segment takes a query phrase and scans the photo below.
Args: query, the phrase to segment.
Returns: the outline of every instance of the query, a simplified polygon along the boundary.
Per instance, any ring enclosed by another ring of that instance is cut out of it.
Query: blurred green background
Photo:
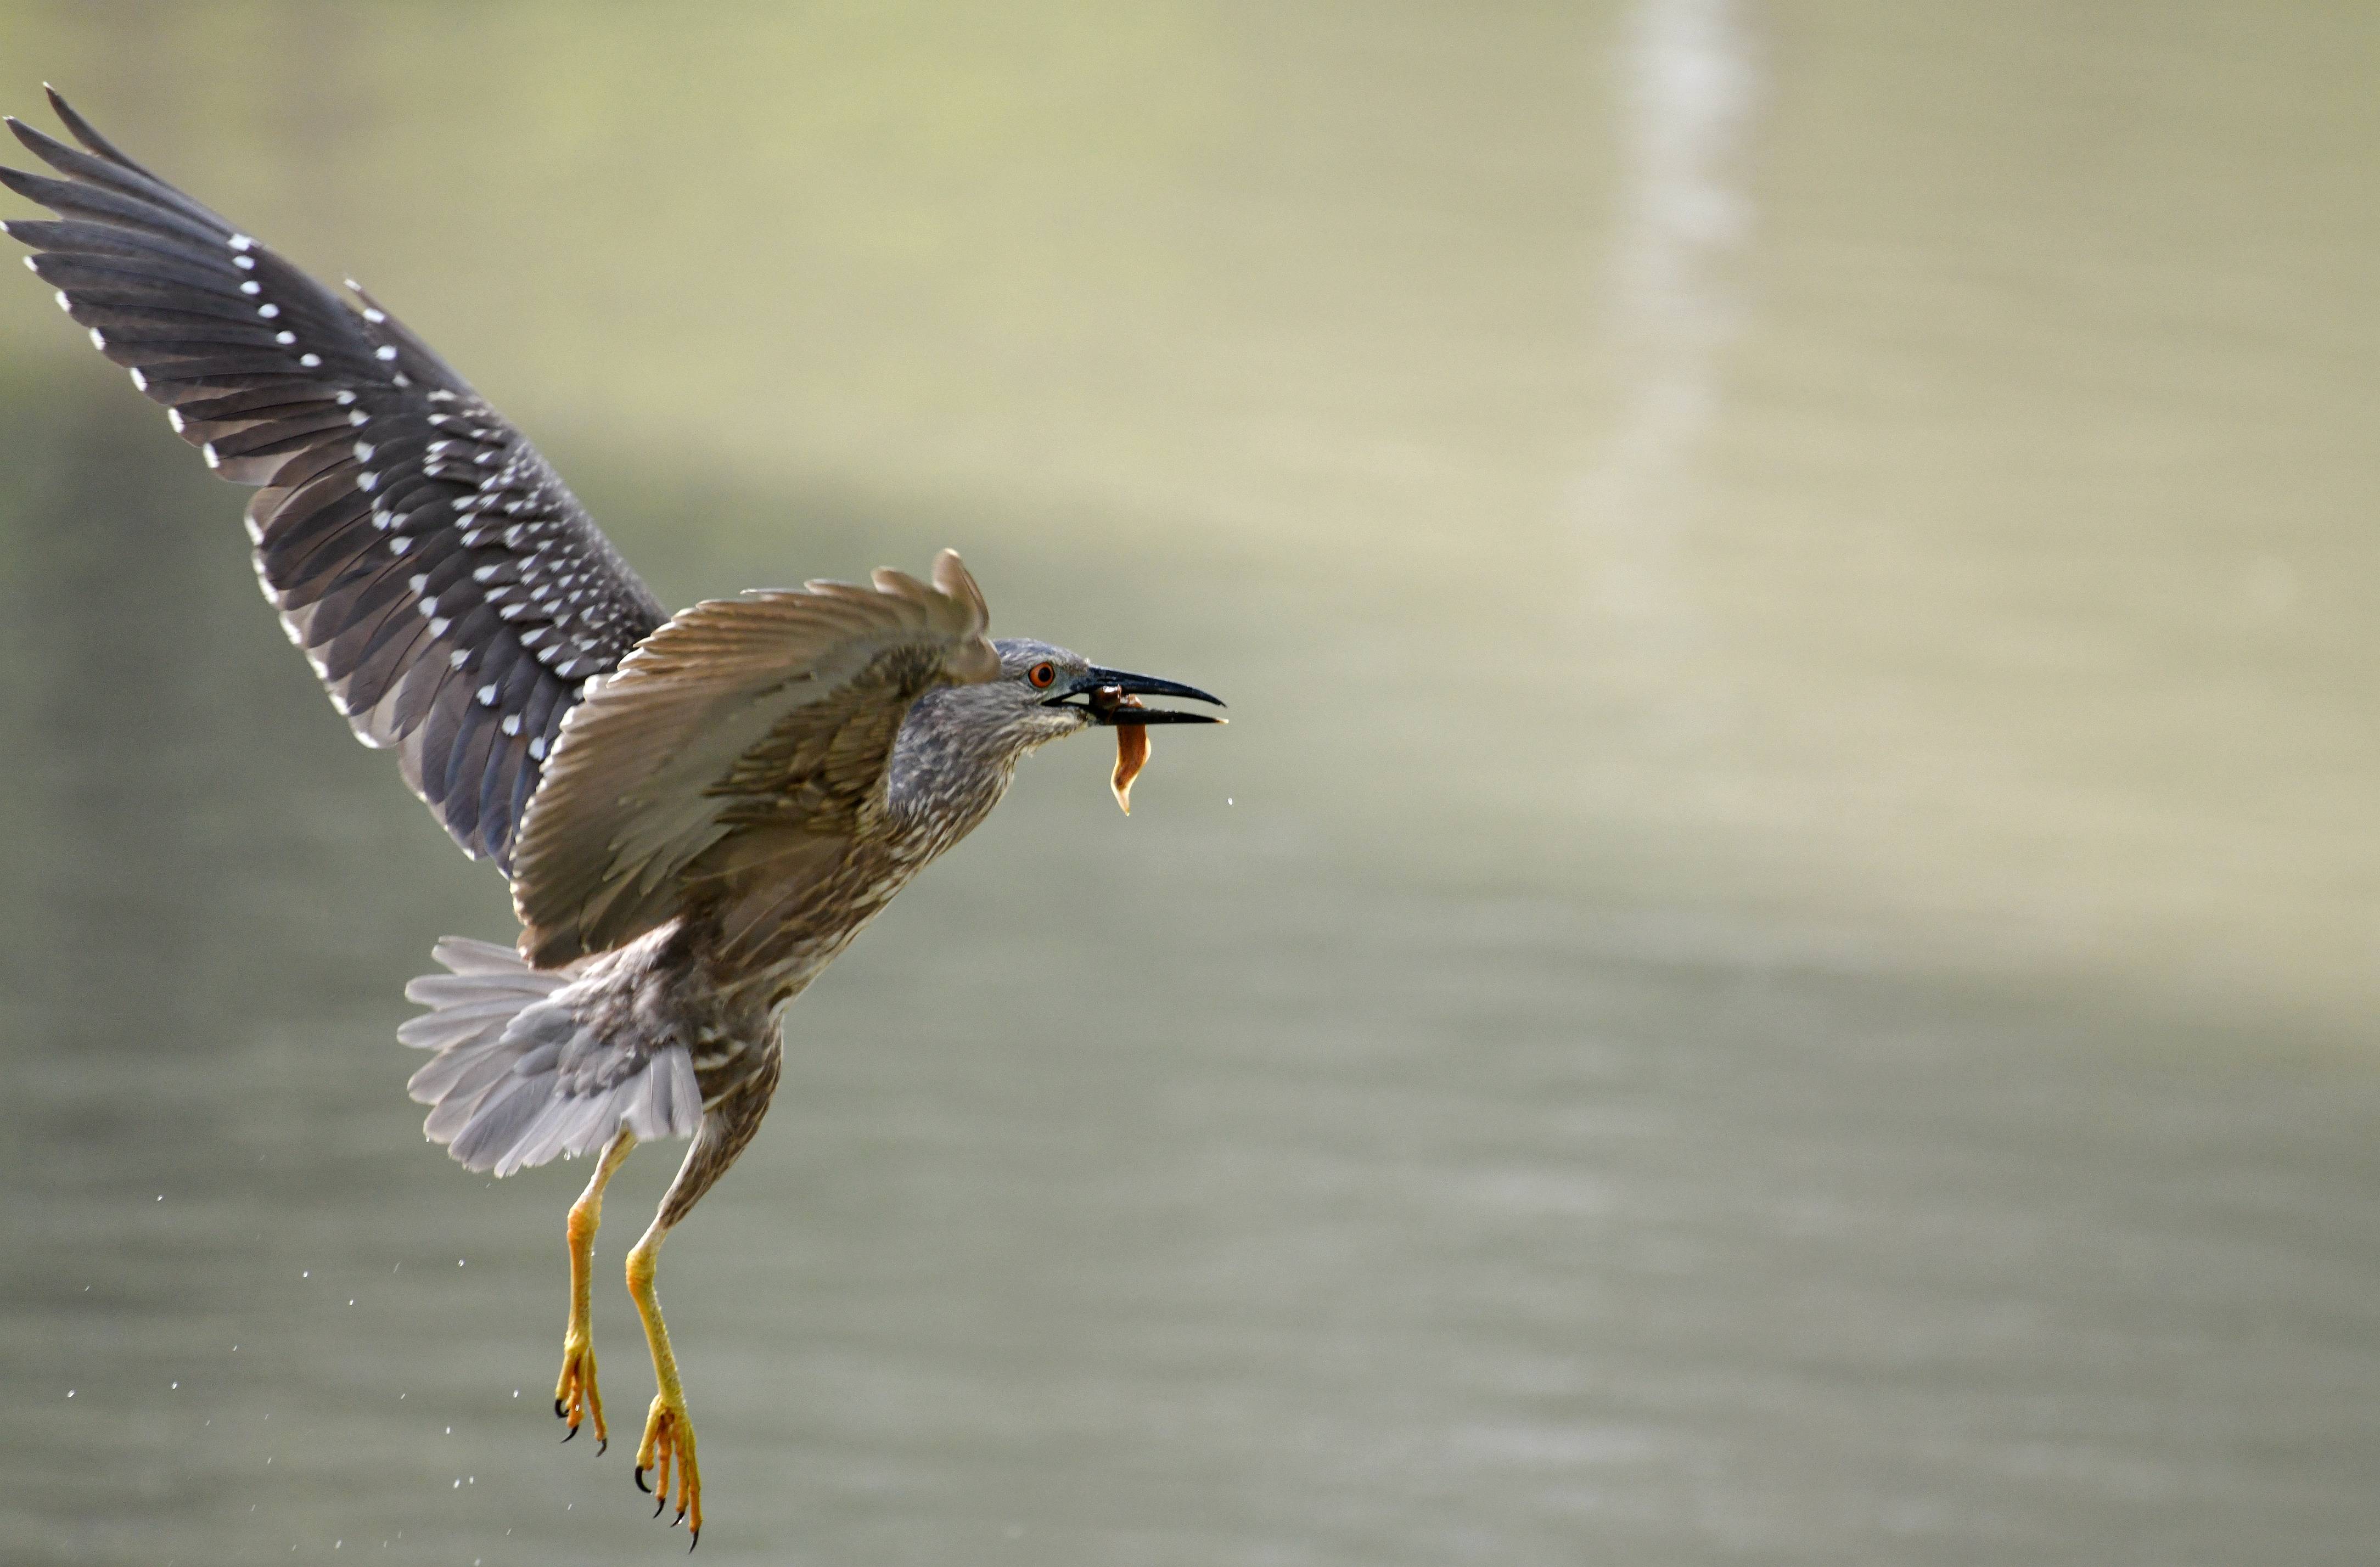
[[[710,1561],[831,1563],[2351,1562],[2380,1535],[2380,723],[2374,391],[2380,388],[2380,14],[2362,5],[1111,6],[131,5],[0,5],[0,105],[42,124],[47,79],[130,152],[327,279],[356,274],[532,434],[667,602],[965,551],[1006,631],[1222,692],[1232,728],[1161,735],[1129,822],[1106,800],[1101,747],[1053,752],[792,1012],[784,1082],[769,1131],[669,1248],[662,1277],[703,1445]],[[570,1168],[490,1184],[421,1145],[393,1030],[436,935],[512,933],[498,879],[455,856],[382,759],[354,747],[253,593],[231,489],[217,484],[28,279],[0,285],[0,1537],[31,1561],[647,1561],[683,1540],[643,1520],[626,1470],[650,1373],[614,1267],[675,1160],[653,1149],[615,1184],[596,1303],[614,1451],[551,1450]]]

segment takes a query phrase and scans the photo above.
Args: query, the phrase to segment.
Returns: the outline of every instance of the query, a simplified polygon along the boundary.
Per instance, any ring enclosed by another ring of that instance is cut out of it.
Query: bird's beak
[[[1087,711],[1097,725],[1139,725],[1225,723],[1221,718],[1208,714],[1146,708],[1126,701],[1127,698],[1169,697],[1191,699],[1223,707],[1221,699],[1186,684],[1116,670],[1092,667],[1061,691],[1045,699],[1043,706],[1075,706]]]

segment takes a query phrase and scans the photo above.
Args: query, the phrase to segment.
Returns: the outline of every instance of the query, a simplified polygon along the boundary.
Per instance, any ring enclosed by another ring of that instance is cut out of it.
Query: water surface
[[[769,1130],[668,1248],[662,1279],[704,1445],[708,1560],[1060,1563],[2365,1561],[2380,1521],[2380,1090],[2369,1026],[2380,946],[2371,397],[2380,362],[2372,21],[2361,9],[1786,7],[1656,0],[1617,7],[1153,7],[1110,18],[1027,6],[966,24],[934,10],[19,6],[0,18],[19,113],[48,75],[129,147],[324,273],[356,271],[536,435],[668,601],[965,550],[997,622],[1226,694],[1229,731],[1163,735],[1126,822],[1088,742],[1055,751],[800,1002]],[[672,1163],[643,1152],[615,1185],[596,1309],[614,1450],[552,1449],[564,1210],[582,1171],[471,1178],[421,1144],[393,1031],[437,934],[509,935],[504,901],[331,714],[255,598],[225,491],[26,283],[0,292],[0,908],[4,1530],[35,1561],[642,1561],[676,1543],[639,1514],[625,1454],[650,1386],[615,1265]]]

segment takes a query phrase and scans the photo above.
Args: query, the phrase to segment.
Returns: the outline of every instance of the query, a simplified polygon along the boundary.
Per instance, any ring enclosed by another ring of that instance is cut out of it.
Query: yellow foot
[[[608,1448],[608,1436],[598,1383],[596,1360],[589,1337],[582,1334],[566,1335],[562,1369],[555,1391],[554,1414],[569,1422],[565,1442],[577,1436],[583,1415],[591,1415],[600,1454]]]
[[[671,1522],[688,1521],[693,1539],[698,1543],[703,1521],[695,1434],[684,1403],[657,1395],[651,1405],[636,1464],[635,1483],[657,1497],[656,1518],[670,1506],[674,1477],[676,1515]],[[653,1485],[646,1487],[647,1473],[653,1475]]]

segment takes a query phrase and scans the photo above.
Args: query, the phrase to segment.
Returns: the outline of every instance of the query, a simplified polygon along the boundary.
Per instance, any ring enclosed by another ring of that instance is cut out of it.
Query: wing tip
[[[54,167],[63,167],[59,161],[61,155],[71,159],[73,152],[55,138],[13,115],[0,116],[15,139],[29,151]]]
[[[521,919],[523,928],[515,946],[520,959],[531,968],[549,971],[561,968],[585,954],[585,949],[576,939],[576,929],[570,926],[548,927],[532,922],[516,893],[514,901],[516,916]]]
[[[43,82],[43,91],[55,114],[75,140],[91,152],[122,167],[145,176],[149,173],[124,153],[92,127],[52,83]]]
[[[980,588],[956,550],[945,547],[936,557],[932,570],[935,588],[966,608],[970,613],[973,630],[979,635],[988,630],[990,623],[988,605]]]

